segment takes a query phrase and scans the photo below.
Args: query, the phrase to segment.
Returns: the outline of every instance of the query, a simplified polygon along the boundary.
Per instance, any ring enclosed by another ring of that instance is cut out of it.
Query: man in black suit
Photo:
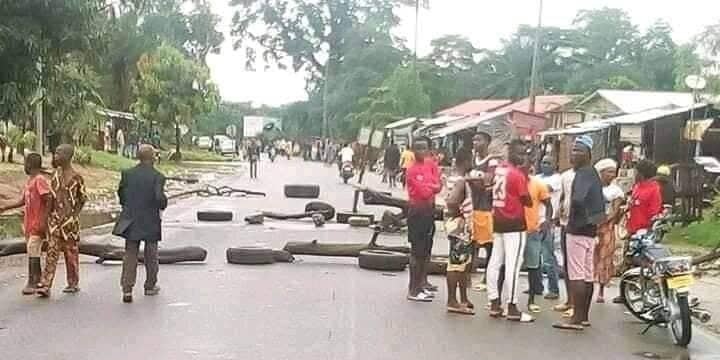
[[[158,260],[158,243],[161,239],[161,211],[167,207],[168,200],[164,192],[165,176],[154,168],[154,148],[149,145],[142,145],[137,153],[140,163],[133,168],[122,172],[118,193],[119,200],[123,209],[112,233],[126,239],[121,282],[123,293],[123,302],[128,303],[132,302],[132,290],[136,281],[138,257],[140,242],[144,240],[144,262],[146,270],[145,295],[150,296],[157,295],[161,289],[157,286]]]

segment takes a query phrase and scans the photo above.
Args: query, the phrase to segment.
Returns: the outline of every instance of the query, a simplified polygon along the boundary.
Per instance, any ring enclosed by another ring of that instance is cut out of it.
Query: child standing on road
[[[466,178],[472,168],[472,156],[470,151],[466,149],[460,149],[457,153],[455,159],[455,174],[448,179],[448,188],[449,192],[446,201],[449,219],[445,224],[449,242],[449,254],[446,279],[447,278],[448,293],[447,312],[474,315],[474,306],[468,299],[467,290],[470,286],[470,276],[475,250],[474,244],[470,236],[473,209],[472,202],[472,190]],[[457,301],[456,294],[458,287],[460,291],[460,302]]]
[[[36,153],[29,153],[25,159],[25,171],[29,178],[24,188],[23,195],[16,203],[6,206],[0,207],[0,213],[9,210],[19,208],[24,206],[24,220],[23,225],[25,238],[27,243],[28,269],[28,280],[26,285],[22,292],[23,295],[33,295],[41,279],[41,252],[43,240],[45,237],[48,220],[48,210],[51,199],[50,194],[50,189],[47,181],[41,173],[42,167],[42,159],[40,155]]]

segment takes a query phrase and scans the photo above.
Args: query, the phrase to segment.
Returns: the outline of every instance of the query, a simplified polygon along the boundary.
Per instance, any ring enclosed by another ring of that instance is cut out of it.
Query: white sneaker
[[[425,289],[421,292],[423,293],[428,297],[431,299],[434,299],[435,297],[435,293],[429,290]]]
[[[421,302],[432,302],[432,298],[429,297],[426,293],[422,292],[421,292],[415,296],[409,296],[406,298],[410,301]]]

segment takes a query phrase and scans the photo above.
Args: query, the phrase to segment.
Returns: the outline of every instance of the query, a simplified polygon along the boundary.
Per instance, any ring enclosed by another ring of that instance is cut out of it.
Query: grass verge
[[[667,241],[672,244],[682,245],[686,244],[708,248],[715,248],[720,242],[720,221],[705,220],[701,222],[691,224],[686,227],[674,227],[666,236]]]

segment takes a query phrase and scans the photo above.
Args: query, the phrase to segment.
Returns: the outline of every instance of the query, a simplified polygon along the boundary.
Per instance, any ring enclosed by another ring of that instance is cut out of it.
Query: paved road
[[[81,281],[83,292],[73,297],[56,292],[50,301],[19,296],[23,281],[12,274],[22,272],[22,256],[0,275],[0,328],[0,359],[34,359],[136,359],[173,360],[196,359],[369,359],[585,359],[640,359],[643,352],[656,354],[665,359],[720,359],[720,343],[698,331],[688,352],[671,346],[665,331],[656,329],[644,336],[636,335],[643,328],[614,305],[595,306],[592,314],[593,328],[581,334],[554,331],[550,326],[558,315],[545,310],[535,324],[524,325],[489,319],[481,312],[473,318],[445,314],[442,300],[429,304],[411,304],[404,300],[407,272],[391,276],[358,269],[354,260],[304,257],[297,263],[252,267],[225,264],[225,249],[230,246],[261,244],[280,248],[286,241],[316,239],[329,242],[360,242],[369,239],[369,231],[332,226],[318,232],[308,223],[282,224],[248,227],[239,222],[228,224],[198,224],[194,219],[196,209],[232,209],[240,216],[258,209],[301,210],[305,201],[282,198],[282,184],[286,182],[317,182],[322,184],[322,198],[349,209],[352,197],[349,187],[340,183],[334,169],[297,161],[281,161],[275,164],[261,163],[260,181],[252,182],[240,176],[227,180],[233,185],[268,191],[270,196],[264,199],[218,198],[181,200],[166,211],[165,246],[202,245],[210,251],[206,264],[162,266],[160,275],[163,291],[159,297],[145,298],[136,290],[136,303],[129,305],[120,303],[119,280],[120,267],[116,264],[95,265],[90,258],[83,259]],[[385,243],[402,244],[403,238],[390,236],[381,240]],[[473,293],[473,299],[477,305],[486,302],[485,294]],[[438,240],[437,253],[446,253],[445,244]],[[95,236],[91,241],[115,241],[106,236]],[[58,274],[58,288],[63,286],[63,274]],[[432,281],[441,285],[443,278],[436,277]]]

